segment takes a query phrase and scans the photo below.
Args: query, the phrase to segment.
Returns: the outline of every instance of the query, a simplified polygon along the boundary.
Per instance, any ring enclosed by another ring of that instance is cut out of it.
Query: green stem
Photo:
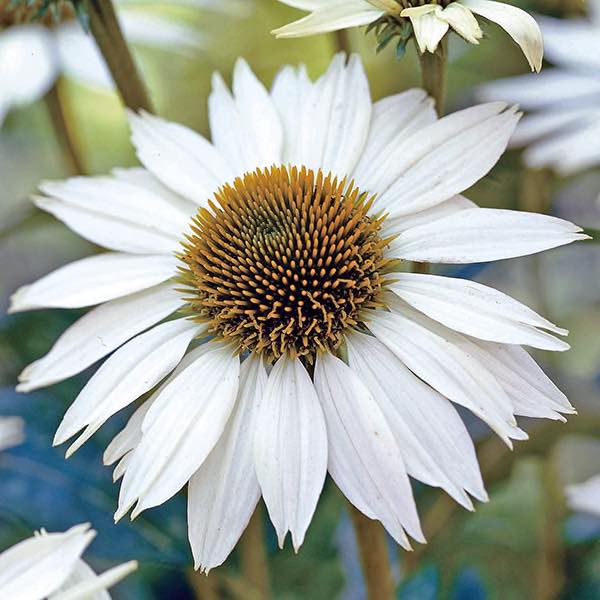
[[[350,32],[346,29],[343,29],[334,31],[335,35],[336,47],[338,52],[343,52],[347,55],[350,55],[352,51],[352,45],[350,37]]]
[[[359,550],[367,593],[368,600],[390,600],[394,598],[394,583],[390,567],[388,552],[386,543],[385,532],[381,524],[377,521],[370,519],[364,515],[348,502],[348,507],[354,528]]]
[[[89,19],[90,29],[104,58],[123,101],[126,106],[134,111],[143,110],[154,112],[144,83],[127,45],[116,15],[112,0],[85,0],[85,5]]]
[[[59,77],[47,93],[45,97],[45,101],[57,142],[59,144],[65,165],[70,175],[81,175],[85,173],[85,168],[74,133],[70,124],[72,120],[69,116],[69,107],[66,99],[65,88],[65,81]]]
[[[444,114],[444,110],[446,95],[447,73],[447,36],[444,36],[434,53],[429,52],[419,53],[421,72],[421,82],[422,86],[435,101],[435,107],[439,117]]]
[[[262,506],[258,505],[240,541],[239,547],[241,562],[241,569],[245,582],[255,593],[257,598],[266,599],[270,597],[270,588],[267,556],[265,546],[262,513]]]

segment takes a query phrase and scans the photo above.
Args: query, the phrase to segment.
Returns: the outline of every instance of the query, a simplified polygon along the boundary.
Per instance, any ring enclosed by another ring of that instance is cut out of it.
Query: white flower
[[[451,28],[468,42],[478,44],[483,34],[473,14],[479,15],[500,25],[521,48],[532,70],[540,71],[543,57],[543,40],[537,23],[528,13],[512,5],[490,0],[459,0],[455,2],[444,0],[439,3],[423,4],[419,1],[403,0],[279,0],[285,4],[308,11],[310,14],[273,32],[277,37],[288,38],[304,36],[371,24],[386,16],[397,20],[405,17],[410,19],[420,52],[435,52],[440,41]]]
[[[112,79],[103,59],[91,36],[86,34],[79,23],[73,19],[51,28],[36,24],[12,25],[0,33],[0,126],[10,109],[36,101],[44,95],[61,73],[86,85],[109,89],[113,88]],[[150,6],[177,4],[218,7],[207,0],[172,0],[168,3],[145,2],[130,0],[119,0],[119,18],[126,36],[135,44],[181,51],[189,51],[203,47],[203,36],[190,27],[159,13],[142,10],[143,5]],[[219,10],[229,10],[231,0],[221,0]]]
[[[23,442],[25,437],[24,432],[24,421],[19,417],[0,416],[0,451],[19,445]]]
[[[48,533],[44,531],[13,546],[0,554],[0,597],[17,600],[87,600],[94,599],[111,600],[106,590],[127,576],[137,568],[137,561],[132,561],[119,565],[98,576],[80,557],[97,533],[87,524],[80,524],[63,533]]]
[[[563,20],[546,17],[539,19],[545,42],[547,59],[557,66],[535,77],[524,75],[491,82],[479,88],[479,96],[488,99],[504,99],[517,102],[530,113],[520,123],[511,142],[512,146],[526,147],[523,157],[526,164],[533,168],[550,167],[560,174],[567,176],[600,164],[600,6],[598,11],[592,12],[590,20],[580,19]]]
[[[262,493],[281,544],[290,530],[295,548],[301,546],[328,471],[348,499],[369,517],[380,520],[399,543],[408,548],[407,534],[423,542],[408,475],[442,488],[470,510],[473,498],[487,500],[473,446],[453,402],[471,409],[506,441],[526,438],[514,414],[559,419],[574,409],[520,345],[562,352],[569,346],[554,335],[567,333],[512,298],[473,281],[403,272],[403,261],[474,263],[526,255],[586,238],[575,225],[553,217],[506,210],[480,209],[460,194],[486,174],[500,157],[520,115],[502,102],[479,105],[439,119],[424,91],[415,89],[372,103],[361,60],[337,55],[326,74],[313,84],[303,69],[283,68],[269,93],[242,60],[235,65],[232,94],[216,74],[209,102],[212,143],[189,129],[147,114],[130,114],[133,142],[144,169],[115,170],[111,176],[43,183],[35,203],[108,252],[72,263],[15,292],[11,311],[48,307],[81,307],[99,304],[65,331],[48,354],[23,370],[18,390],[29,391],[70,377],[109,355],[68,410],[54,438],[57,445],[82,432],[66,453],[72,453],[114,414],[160,384],[107,449],[104,458],[123,479],[116,518],[164,503],[189,482],[189,535],[197,567],[209,569],[222,563],[238,540]]]
[[[578,511],[594,514],[600,517],[600,475],[596,475],[582,484],[571,485],[566,488],[567,501],[571,509]]]

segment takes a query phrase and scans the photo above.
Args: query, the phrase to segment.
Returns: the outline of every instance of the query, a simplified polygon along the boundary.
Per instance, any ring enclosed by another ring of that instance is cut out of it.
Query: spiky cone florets
[[[76,11],[79,1],[63,0],[0,0],[0,27],[7,27],[31,22],[35,22],[50,26],[75,17]]]

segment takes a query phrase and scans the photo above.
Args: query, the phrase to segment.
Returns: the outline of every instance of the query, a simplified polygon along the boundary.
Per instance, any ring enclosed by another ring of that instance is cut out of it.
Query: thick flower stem
[[[429,52],[419,53],[421,72],[421,85],[434,100],[436,110],[439,116],[444,115],[444,110],[446,94],[447,72],[447,62],[448,58],[447,49],[447,36],[444,36],[437,49],[434,53]]]
[[[54,84],[47,93],[45,97],[45,101],[57,141],[60,147],[65,165],[70,175],[81,175],[85,173],[85,168],[74,133],[70,124],[69,112],[69,108],[66,101],[66,96],[64,88],[65,84],[63,78],[58,78]]]
[[[354,528],[360,555],[368,600],[390,600],[394,598],[394,583],[390,566],[388,552],[386,543],[385,532],[380,522],[370,519],[364,515],[348,502],[348,507]]]
[[[339,52],[343,52],[349,55],[352,51],[352,47],[349,30],[341,29],[335,31],[336,49]]]
[[[240,541],[239,548],[240,552],[242,573],[246,584],[255,592],[257,598],[265,599],[270,597],[270,587],[267,556],[266,554],[263,523],[263,513],[261,505],[258,505]]]
[[[90,29],[105,60],[124,103],[127,107],[135,111],[142,109],[153,112],[152,106],[145,86],[126,42],[118,21],[112,0],[84,0],[89,20]]]

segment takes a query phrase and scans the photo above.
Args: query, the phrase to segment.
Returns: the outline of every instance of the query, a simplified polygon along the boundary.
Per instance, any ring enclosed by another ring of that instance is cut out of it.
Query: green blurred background
[[[446,274],[476,279],[517,297],[570,331],[571,352],[559,355],[540,354],[536,357],[580,412],[566,424],[523,421],[532,440],[518,443],[512,454],[475,418],[465,416],[474,435],[491,500],[472,515],[462,510],[440,491],[416,484],[415,491],[429,544],[408,555],[389,544],[400,598],[520,599],[533,598],[600,598],[600,519],[568,512],[562,487],[600,472],[600,255],[597,243],[589,242],[530,257],[486,265],[444,269]],[[100,460],[103,448],[125,418],[116,417],[72,459],[65,461],[61,449],[49,449],[55,428],[89,373],[37,393],[19,396],[12,389],[22,366],[46,352],[59,333],[81,313],[77,311],[43,311],[8,317],[5,312],[11,292],[62,264],[98,251],[51,217],[34,209],[28,199],[40,180],[67,176],[44,101],[10,112],[0,134],[0,414],[20,414],[27,420],[27,443],[0,455],[0,551],[41,526],[59,531],[89,519],[100,534],[86,555],[94,566],[106,568],[121,560],[136,558],[142,563],[139,572],[115,588],[114,598],[252,598],[241,575],[237,554],[207,578],[190,575],[191,557],[186,541],[185,500],[181,495],[130,524],[111,524],[118,491]],[[304,62],[313,78],[323,72],[339,45],[336,35],[277,41],[268,31],[301,15],[273,0],[256,0],[248,17],[233,18],[216,12],[176,8],[170,14],[203,32],[205,48],[195,53],[140,48],[137,52],[158,113],[207,134],[207,99],[212,71],[220,71],[229,82],[235,58],[242,55],[268,86],[282,64]],[[340,493],[328,482],[305,544],[296,557],[290,548],[278,552],[271,526],[265,522],[273,597],[284,599],[365,598],[352,529]],[[508,152],[486,178],[465,195],[483,205],[506,208],[548,207],[548,211],[592,228],[600,228],[598,197],[600,173],[592,171],[566,181],[546,173],[525,173],[518,152]],[[117,95],[66,81],[70,117],[89,174],[105,173],[113,167],[137,164]],[[469,46],[454,35],[450,41],[448,112],[472,104],[474,85],[528,70],[519,48],[497,27],[486,22],[480,47]],[[375,99],[419,85],[418,64],[412,44],[402,61],[395,60],[392,47],[376,56],[374,38],[354,29],[348,35],[353,49],[363,57]],[[520,4],[531,11],[560,15],[561,5],[552,2]]]

